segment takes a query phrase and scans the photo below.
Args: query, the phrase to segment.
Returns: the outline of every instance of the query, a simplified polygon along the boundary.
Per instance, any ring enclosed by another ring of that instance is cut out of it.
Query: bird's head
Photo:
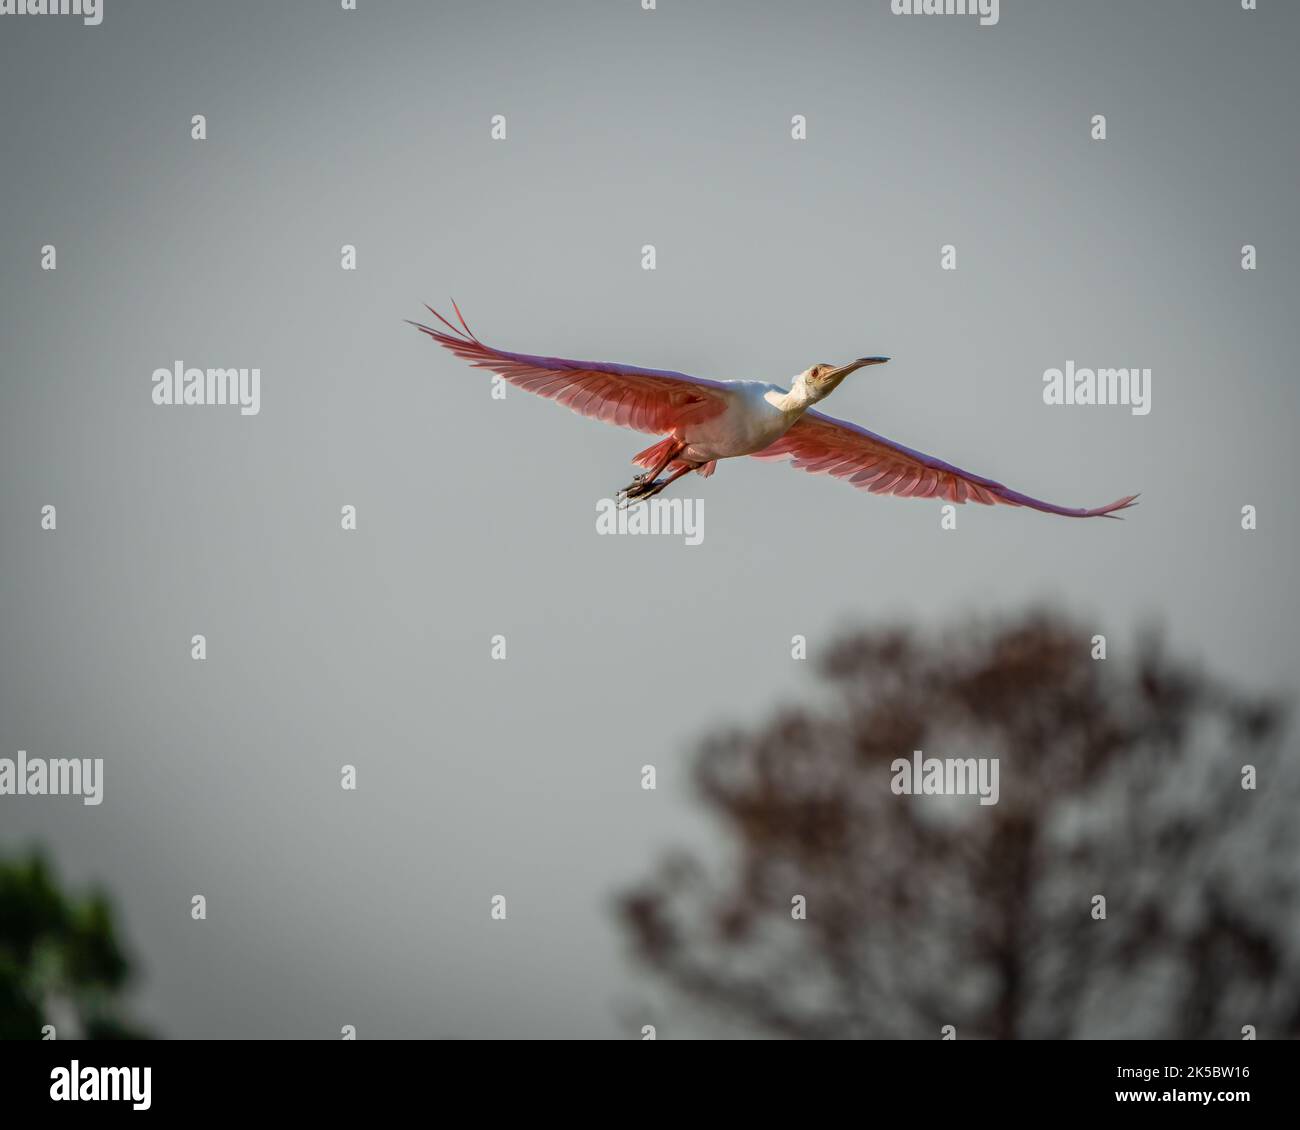
[[[836,388],[847,375],[863,367],[888,362],[888,357],[874,356],[861,358],[840,366],[835,366],[824,363],[815,364],[798,375],[795,379],[795,387],[802,385],[809,398],[814,401],[821,400]]]

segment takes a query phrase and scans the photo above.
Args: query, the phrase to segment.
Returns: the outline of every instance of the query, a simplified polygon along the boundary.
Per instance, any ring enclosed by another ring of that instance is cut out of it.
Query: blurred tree
[[[120,1016],[117,998],[131,971],[117,939],[110,907],[103,893],[95,892],[78,899],[61,892],[41,855],[34,853],[17,861],[0,860],[0,1039],[41,1039],[44,1025],[55,1024],[59,1038],[78,1035],[93,1039],[130,1039],[144,1036]]]
[[[1282,711],[1275,702],[1250,700],[1167,658],[1158,638],[1146,638],[1132,661],[1092,659],[1091,633],[1043,613],[1000,627],[973,625],[938,640],[900,629],[852,635],[833,646],[821,668],[826,686],[817,706],[786,710],[760,730],[721,735],[705,743],[696,767],[697,787],[738,848],[733,864],[719,878],[690,856],[677,854],[619,902],[638,955],[696,1012],[751,1032],[796,1037],[938,1038],[947,1024],[962,1038],[1241,1038],[1247,1024],[1262,1038],[1300,1036],[1300,798],[1295,759],[1282,757]],[[895,795],[891,763],[917,750],[933,757],[998,757],[1000,798],[986,807],[974,797]],[[806,921],[790,913],[794,896],[806,898]],[[1243,788],[1245,765],[1254,765],[1257,789]],[[1106,919],[1093,917],[1096,895],[1106,897]]]

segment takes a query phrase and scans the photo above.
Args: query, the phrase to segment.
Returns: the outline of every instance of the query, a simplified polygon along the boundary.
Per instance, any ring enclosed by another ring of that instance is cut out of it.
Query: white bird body
[[[726,406],[722,413],[710,419],[686,425],[677,433],[687,446],[681,455],[685,458],[702,463],[724,458],[747,455],[764,449],[785,434],[802,415],[808,404],[780,386],[756,381],[737,380],[724,382]]]

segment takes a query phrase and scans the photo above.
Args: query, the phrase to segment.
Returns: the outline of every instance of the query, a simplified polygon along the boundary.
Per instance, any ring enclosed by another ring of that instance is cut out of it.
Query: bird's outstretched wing
[[[1126,496],[1108,505],[1092,509],[1062,507],[1026,495],[889,440],[856,425],[810,410],[782,437],[754,456],[761,459],[774,459],[790,456],[794,467],[814,473],[826,473],[874,493],[919,498],[941,498],[954,503],[974,502],[1029,507],[1043,512],[1070,517],[1114,516],[1113,512],[1132,506],[1137,495]]]
[[[445,331],[414,322],[410,323],[448,350],[473,365],[494,371],[516,386],[554,400],[583,415],[644,432],[665,434],[680,426],[712,418],[724,410],[731,391],[725,383],[665,370],[655,370],[604,362],[582,361],[505,352],[483,344],[473,335],[453,301],[462,329],[457,328],[430,306],[429,311],[446,327]]]

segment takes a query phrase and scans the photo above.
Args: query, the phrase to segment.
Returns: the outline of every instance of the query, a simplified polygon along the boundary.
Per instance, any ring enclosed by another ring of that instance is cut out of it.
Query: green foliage
[[[144,1036],[119,1015],[118,998],[131,973],[130,964],[118,941],[110,903],[104,893],[94,890],[78,898],[63,892],[42,855],[34,851],[24,859],[0,860],[0,1039],[41,1039],[43,1025],[54,1023],[50,1010],[55,1001],[67,1007],[60,1014],[75,1017],[76,1033],[59,1032],[59,1036],[80,1035],[94,1039],[130,1039]]]

